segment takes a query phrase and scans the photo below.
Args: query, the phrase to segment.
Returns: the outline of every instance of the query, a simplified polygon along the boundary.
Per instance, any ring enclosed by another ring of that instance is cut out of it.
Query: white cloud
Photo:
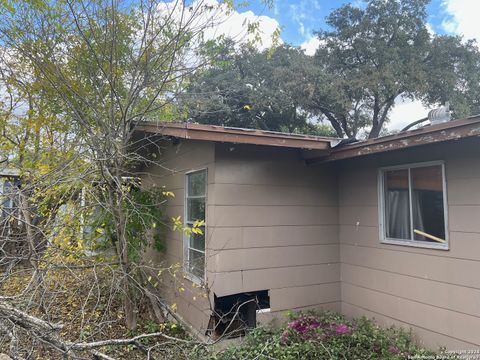
[[[249,23],[258,22],[258,34],[260,41],[256,46],[261,50],[273,46],[273,36],[275,32],[280,26],[276,20],[267,16],[257,16],[252,11],[240,12],[235,11],[228,15],[224,15],[222,20],[220,16],[220,22],[215,26],[206,30],[204,34],[206,39],[214,39],[221,35],[230,37],[240,42],[254,41],[255,35],[247,32],[247,24]]]
[[[442,4],[444,10],[450,17],[442,22],[442,28],[447,32],[462,35],[468,39],[476,39],[480,42],[480,27],[478,23],[478,15],[480,12],[480,1],[472,0],[444,0]]]
[[[428,32],[429,32],[430,35],[434,35],[435,33],[435,32],[431,24],[430,23],[426,23],[426,27]]]
[[[210,40],[223,36],[230,37],[240,44],[255,41],[256,46],[261,50],[270,47],[273,43],[273,36],[280,27],[280,24],[274,19],[267,16],[258,16],[251,11],[239,12],[241,11],[233,10],[226,4],[216,0],[196,0],[190,5],[186,7],[179,5],[179,0],[173,0],[170,2],[160,2],[158,9],[159,14],[169,17],[169,16],[182,26],[186,26],[190,31],[203,33],[203,39]],[[248,27],[252,24],[258,24],[256,32],[249,32]]]
[[[320,44],[320,40],[315,36],[311,36],[311,37],[303,42],[300,47],[304,50],[306,55],[313,56],[318,48]]]
[[[427,117],[428,113],[431,108],[424,106],[420,101],[407,99],[399,97],[395,101],[395,105],[391,112],[389,116],[390,121],[387,125],[387,130],[400,130],[409,124],[413,122],[422,118]]]

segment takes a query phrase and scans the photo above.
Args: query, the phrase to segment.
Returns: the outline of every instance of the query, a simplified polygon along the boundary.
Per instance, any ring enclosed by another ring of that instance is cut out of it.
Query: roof
[[[396,134],[355,143],[332,149],[331,153],[326,160],[330,161],[339,160],[395,150],[440,142],[458,140],[464,138],[480,136],[480,116],[476,115],[471,117],[459,120],[455,120],[439,124],[426,126],[418,129],[402,132]]]
[[[17,177],[20,175],[20,171],[18,169],[12,168],[1,168],[0,166],[0,177]]]
[[[142,122],[136,126],[134,130],[148,133],[187,139],[220,142],[261,145],[303,149],[304,150],[322,150],[312,152],[307,156],[301,157],[308,163],[335,161],[378,153],[391,151],[423,145],[480,136],[480,114],[464,119],[451,121],[434,125],[430,125],[417,129],[401,132],[396,134],[345,145],[340,144],[340,139],[327,137],[282,133],[278,132],[218,126],[190,123],[162,123]]]
[[[331,148],[331,144],[337,144],[340,139],[327,137],[295,134],[241,128],[227,127],[210,125],[191,123],[162,123],[142,122],[135,127],[135,131],[142,131],[148,133],[159,134],[179,138],[208,141],[260,145],[284,147],[290,148],[327,150]]]

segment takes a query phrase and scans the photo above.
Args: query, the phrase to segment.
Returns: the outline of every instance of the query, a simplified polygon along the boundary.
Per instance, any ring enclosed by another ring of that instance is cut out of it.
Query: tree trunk
[[[26,195],[19,189],[20,208],[25,228],[26,241],[28,246],[28,260],[34,272],[32,280],[30,283],[30,287],[41,286],[43,277],[38,263],[38,256],[36,238],[36,233],[33,228],[31,216],[30,211],[30,207]]]
[[[116,223],[116,233],[118,241],[118,247],[117,247],[119,262],[123,273],[122,280],[122,286],[124,294],[124,305],[126,325],[128,329],[135,329],[137,325],[137,309],[135,299],[135,293],[132,284],[133,275],[129,258],[128,239],[128,235],[126,231],[127,222],[127,218],[124,207],[124,196],[122,186],[122,180],[121,176],[116,176],[116,190],[114,216]]]
[[[375,112],[374,117],[373,125],[368,138],[370,139],[379,137],[380,133],[387,118],[387,116],[394,103],[394,98],[395,100],[396,96],[391,96],[391,97],[387,99],[383,106],[383,110],[382,111],[379,107],[378,109],[379,110]]]
[[[343,138],[344,136],[344,132],[340,123],[329,111],[324,108],[320,108],[320,110],[327,118],[330,122],[335,131],[336,131],[337,135],[339,138]]]
[[[376,123],[373,125],[368,137],[370,139],[377,138],[379,136],[381,129],[382,126],[377,123]]]

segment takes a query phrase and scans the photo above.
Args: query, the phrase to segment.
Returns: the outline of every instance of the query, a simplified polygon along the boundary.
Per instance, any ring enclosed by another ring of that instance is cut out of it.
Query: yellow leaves
[[[172,311],[176,312],[177,310],[177,304],[175,303],[173,303],[170,307]]]
[[[181,217],[179,216],[177,217],[172,217],[173,225],[173,231],[182,231],[183,227],[183,222],[182,224]]]
[[[250,111],[252,108],[252,106],[248,105],[246,105],[242,108],[245,110]]]
[[[196,220],[193,224],[191,228],[191,231],[192,233],[202,235],[203,233],[203,229],[202,231],[201,227],[205,226],[205,221],[203,220]]]
[[[195,234],[202,235],[203,233],[202,229],[198,228],[191,228],[191,232]]]
[[[85,243],[81,237],[79,232],[80,224],[79,219],[71,210],[67,205],[57,211],[56,216],[56,222],[51,231],[50,236],[51,236],[50,240],[53,246],[49,247],[44,255],[49,262],[70,264],[75,263],[81,263],[84,258],[85,252]]]
[[[172,217],[173,227],[173,231],[179,231],[183,232],[186,236],[189,236],[193,234],[201,235],[203,234],[203,230],[202,229],[205,225],[205,221],[203,220],[196,220],[190,225],[184,226],[184,225],[181,220],[180,216],[176,217]]]
[[[170,191],[162,191],[162,195],[163,195],[167,197],[175,197],[174,193]]]

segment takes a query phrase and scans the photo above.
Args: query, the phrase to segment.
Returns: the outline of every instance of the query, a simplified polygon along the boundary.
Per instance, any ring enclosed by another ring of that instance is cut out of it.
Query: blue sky
[[[332,10],[337,8],[346,3],[353,3],[361,6],[362,0],[349,1],[335,0],[275,0],[274,4],[272,8],[267,7],[260,0],[251,0],[248,9],[252,10],[256,15],[264,15],[276,19],[282,27],[282,39],[289,44],[300,45],[311,38],[314,31],[325,27],[325,18]],[[433,0],[428,6],[428,22],[436,33],[444,33],[445,31],[443,24],[450,22],[453,16],[448,11],[448,2],[443,0]],[[478,0],[470,0],[474,4]]]
[[[332,10],[350,2],[361,6],[362,0],[347,1],[337,0],[275,0],[272,8],[268,8],[260,0],[251,0],[248,9],[253,11],[257,15],[264,15],[276,19],[282,27],[282,39],[286,42],[295,45],[300,45],[311,38],[313,35],[314,31],[325,27],[325,18]],[[433,0],[428,7],[428,22],[436,33],[444,33],[446,29],[441,25],[452,20],[452,16],[447,10],[447,6],[448,2],[443,0]],[[470,0],[472,3],[478,0]]]

